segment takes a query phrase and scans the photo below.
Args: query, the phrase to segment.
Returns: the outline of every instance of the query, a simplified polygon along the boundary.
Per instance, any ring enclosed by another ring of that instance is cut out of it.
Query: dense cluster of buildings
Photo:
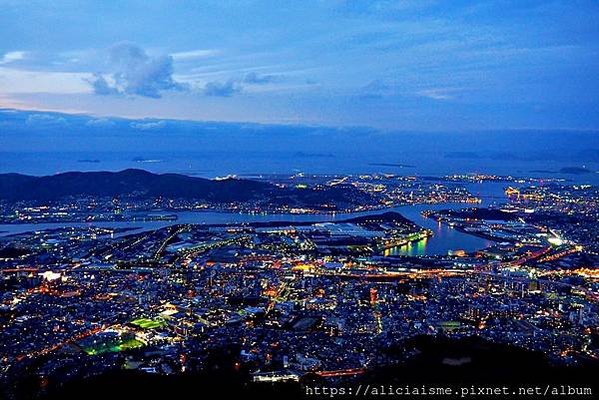
[[[256,381],[299,380],[308,373],[329,377],[358,374],[369,368],[403,362],[413,353],[387,351],[418,335],[440,335],[450,337],[480,336],[489,340],[539,351],[557,364],[572,364],[599,359],[599,285],[597,243],[597,192],[557,186],[553,189],[523,188],[519,195],[507,192],[507,203],[496,209],[470,209],[426,214],[463,231],[492,239],[496,245],[474,252],[455,251],[445,256],[389,256],[387,249],[423,240],[433,234],[393,212],[382,212],[337,222],[272,222],[204,225],[173,224],[157,230],[130,232],[107,227],[76,226],[28,232],[0,238],[0,380],[8,396],[18,392],[25,379],[40,391],[73,379],[127,368],[154,374],[185,374],[209,368],[213,349],[229,349],[234,367],[247,369]],[[412,186],[412,197],[440,196],[431,185],[422,194]],[[377,191],[375,178],[361,183]],[[400,193],[401,183],[385,193]],[[461,188],[451,192],[470,198]]]

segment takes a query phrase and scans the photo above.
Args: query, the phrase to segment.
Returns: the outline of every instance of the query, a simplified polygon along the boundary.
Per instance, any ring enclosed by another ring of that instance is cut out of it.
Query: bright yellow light
[[[547,239],[549,243],[553,245],[558,246],[562,245],[564,243],[562,239],[558,237],[551,237]]]

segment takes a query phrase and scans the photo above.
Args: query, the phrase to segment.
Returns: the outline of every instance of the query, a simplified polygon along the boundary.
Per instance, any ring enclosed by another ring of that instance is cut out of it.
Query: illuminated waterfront
[[[65,227],[87,227],[92,226],[106,228],[128,229],[127,231],[116,233],[113,237],[120,237],[142,232],[154,230],[177,224],[235,224],[261,222],[327,222],[338,221],[354,217],[379,213],[380,210],[367,212],[324,214],[255,213],[243,213],[204,211],[193,211],[167,212],[178,217],[173,221],[144,221],[98,222],[88,223],[78,222],[56,223],[38,223],[0,224],[0,237],[35,231]],[[472,251],[484,248],[492,244],[489,240],[463,233],[425,217],[421,213],[426,210],[455,209],[463,208],[464,204],[444,204],[434,205],[424,204],[393,207],[386,210],[396,211],[417,224],[432,231],[433,235],[427,239],[389,250],[385,255],[446,255],[449,250],[459,250]],[[504,184],[495,182],[485,182],[466,185],[470,191],[477,194],[482,200],[481,206],[495,205],[503,192]]]
[[[231,224],[278,221],[291,222],[332,222],[354,217],[379,213],[381,211],[375,211],[363,213],[347,214],[300,215],[288,214],[253,214],[218,212],[203,211],[201,212],[181,212],[175,213],[179,218],[175,221],[144,221],[77,223],[6,224],[0,224],[0,237],[63,227],[88,227],[92,226],[106,228],[131,229],[124,232],[115,234],[114,237],[120,237],[158,229],[177,224]],[[411,244],[390,250],[387,255],[446,255],[449,250],[462,250],[469,251],[478,250],[486,247],[492,243],[491,241],[463,233],[422,216],[420,211],[453,208],[460,208],[464,205],[449,205],[439,206],[417,205],[391,208],[390,211],[396,211],[418,224],[433,231],[433,236]]]

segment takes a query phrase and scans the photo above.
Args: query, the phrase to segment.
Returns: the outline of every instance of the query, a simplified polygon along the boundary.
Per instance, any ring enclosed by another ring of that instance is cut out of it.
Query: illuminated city
[[[0,232],[0,399],[22,400],[210,397],[213,390],[226,397],[297,398],[595,398],[599,392],[599,89],[599,8],[594,2],[454,2],[350,0],[291,2],[254,1],[144,2],[0,2]]]
[[[235,344],[238,352],[233,359],[256,382],[299,381],[314,374],[324,379],[362,374],[370,369],[407,360],[413,353],[392,354],[384,349],[402,345],[411,338],[429,335],[459,339],[472,336],[544,353],[553,364],[575,365],[599,358],[598,328],[599,192],[594,186],[551,182],[538,187],[534,179],[502,177],[440,177],[435,182],[411,176],[364,174],[357,176],[316,176],[263,177],[263,181],[278,188],[326,193],[326,188],[336,187],[361,201],[357,209],[330,202],[317,209],[307,203],[300,208],[288,204],[216,203],[187,199],[151,201],[134,199],[73,197],[66,201],[2,201],[2,251],[2,381],[17,388],[21,377],[33,373],[42,386],[117,369],[141,371],[148,374],[188,374],[210,368],[209,352]],[[456,247],[428,255],[429,242],[447,239],[445,229],[481,238],[482,249],[466,250]],[[483,191],[486,180],[506,186],[502,199],[487,206],[485,196],[477,197],[461,185],[474,179]],[[217,215],[237,215],[239,222],[209,222]],[[405,212],[429,223],[428,229],[402,216]]]

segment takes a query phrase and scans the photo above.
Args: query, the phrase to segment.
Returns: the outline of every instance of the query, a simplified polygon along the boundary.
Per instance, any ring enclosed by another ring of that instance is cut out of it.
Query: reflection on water
[[[176,213],[178,217],[177,221],[142,221],[120,222],[68,223],[14,224],[0,224],[0,237],[28,232],[69,227],[78,227],[83,228],[92,226],[110,228],[126,228],[131,230],[114,234],[115,238],[157,229],[176,224],[225,224],[276,221],[303,222],[314,222],[337,221],[359,216],[384,212],[379,210],[373,212],[350,214],[305,215],[267,214],[260,214],[252,215],[248,214],[213,212],[184,212]],[[460,249],[467,251],[475,251],[489,246],[493,243],[488,240],[460,232],[446,225],[441,224],[434,220],[421,216],[422,210],[450,208],[460,208],[464,205],[418,205],[398,207],[392,209],[419,225],[432,231],[434,235],[424,240],[393,248],[385,252],[385,256],[402,255],[414,256],[419,255],[447,255],[448,251]]]
[[[425,210],[456,209],[466,207],[462,204],[441,204],[439,205],[425,205],[405,206],[384,210],[350,214],[302,215],[280,214],[248,214],[202,211],[198,212],[189,211],[175,213],[179,218],[175,221],[145,221],[121,222],[67,223],[13,224],[0,224],[0,237],[27,232],[68,227],[88,227],[93,226],[111,228],[128,228],[133,230],[113,235],[115,238],[141,232],[153,230],[176,224],[225,224],[275,221],[304,222],[314,222],[337,221],[360,216],[379,213],[387,211],[395,211],[419,225],[433,231],[433,236],[421,241],[411,243],[407,245],[390,249],[387,255],[406,255],[410,256],[425,255],[447,255],[448,251],[461,249],[467,252],[475,251],[490,246],[493,242],[486,239],[460,232],[448,226],[431,219],[423,217],[420,213]],[[477,192],[483,199],[483,207],[496,199],[502,184],[484,183],[477,186]]]
[[[420,256],[426,254],[427,247],[428,237],[424,237],[424,238],[416,242],[409,242],[408,244],[401,246],[397,246],[389,248],[384,251],[384,257],[393,256],[403,255],[414,256]]]
[[[420,214],[423,210],[455,209],[464,208],[463,204],[454,204],[446,205],[422,205],[402,207],[396,210],[401,213],[407,218],[421,226],[429,229],[433,232],[433,236],[426,239],[393,249],[389,255],[404,255],[408,256],[427,255],[447,255],[449,251],[462,250],[470,252],[482,249],[493,244],[492,241],[482,238],[464,233],[430,218],[426,218]]]
[[[409,256],[428,255],[447,255],[449,251],[462,250],[470,252],[482,249],[492,245],[493,241],[461,232],[449,226],[432,219],[422,216],[422,211],[429,210],[452,209],[460,209],[468,206],[463,204],[441,204],[439,205],[421,205],[400,207],[395,209],[407,218],[419,225],[433,231],[433,236],[415,243],[391,249],[386,256],[403,255]],[[480,184],[468,184],[468,190],[482,198],[481,208],[503,201],[503,189],[504,183],[485,182]]]

